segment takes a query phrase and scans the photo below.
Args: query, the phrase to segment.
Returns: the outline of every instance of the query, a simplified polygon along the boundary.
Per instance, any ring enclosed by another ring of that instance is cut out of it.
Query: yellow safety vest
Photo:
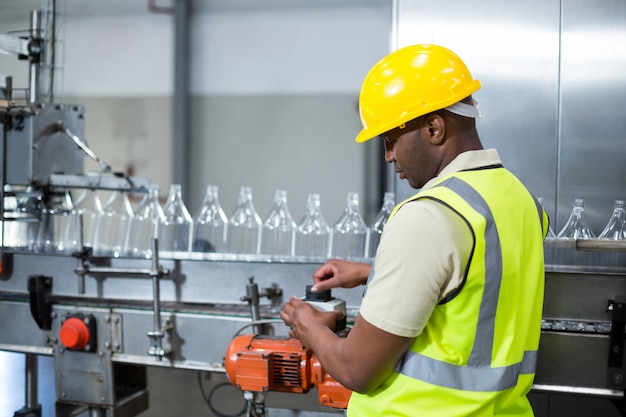
[[[422,191],[396,207],[389,220],[402,205],[413,200],[427,198],[445,205],[460,215],[467,223],[474,237],[474,246],[462,285],[436,306],[423,331],[414,341],[393,373],[380,387],[367,394],[353,393],[348,408],[348,417],[373,416],[532,416],[533,412],[526,396],[533,382],[540,334],[544,285],[543,241],[548,227],[548,218],[541,206],[515,176],[499,165],[482,169],[457,172],[440,180],[434,187]]]

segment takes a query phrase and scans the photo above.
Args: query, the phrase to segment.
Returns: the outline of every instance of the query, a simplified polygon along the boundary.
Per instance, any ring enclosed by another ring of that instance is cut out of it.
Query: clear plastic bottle
[[[584,199],[575,199],[571,214],[567,222],[557,236],[560,241],[559,244],[561,254],[560,255],[563,260],[562,264],[585,265],[590,265],[594,256],[586,251],[577,251],[575,245],[575,240],[580,239],[588,239],[596,237],[587,223],[584,205]],[[570,243],[564,246],[563,243]]]
[[[359,197],[357,192],[349,192],[346,199],[346,207],[343,213],[333,227],[331,250],[332,257],[347,258],[361,258],[365,257],[365,252],[368,229],[362,217],[359,207]]]
[[[258,254],[260,243],[260,239],[262,226],[262,222],[254,207],[252,197],[252,191],[250,187],[241,187],[237,205],[229,218],[229,224],[227,236],[227,245],[229,253],[242,254]]]
[[[596,237],[587,222],[584,204],[584,199],[575,199],[573,208],[569,218],[565,225],[559,233],[558,238],[586,239],[593,238]]]
[[[599,238],[603,239],[622,240],[626,240],[626,215],[625,204],[623,200],[615,200],[612,214],[607,224],[599,236]]]
[[[67,230],[71,225],[71,221],[76,218],[73,205],[69,191],[60,195],[54,194],[49,195],[41,212],[41,220],[39,223],[37,241],[35,248],[36,251],[50,252],[65,252],[66,247],[65,241]]]
[[[374,257],[385,225],[389,216],[395,207],[395,193],[391,192],[385,192],[383,200],[382,206],[370,228],[369,226],[368,241],[368,252],[366,256],[370,257]]]
[[[112,256],[117,257],[121,255],[127,245],[130,221],[133,217],[133,209],[128,197],[127,192],[117,190],[112,192],[108,200],[100,212],[94,237],[93,250],[94,255],[99,256]]]
[[[82,195],[77,199],[76,208],[78,214],[82,222],[82,246],[85,247],[93,248],[93,245],[99,214],[102,210],[102,204],[100,199],[96,190],[89,189],[84,191]]]
[[[331,229],[322,215],[321,208],[320,195],[315,193],[310,193],[307,198],[306,209],[304,216],[297,226],[297,231],[295,239],[295,255],[309,257],[327,257],[329,254],[329,246],[331,234]]]
[[[599,236],[600,239],[604,239],[621,241],[626,243],[626,215],[625,204],[623,200],[615,200],[612,214],[607,224]],[[602,264],[609,266],[625,266],[626,256],[626,252],[611,251],[601,252]]]
[[[80,239],[80,218],[77,210],[74,205],[70,191],[66,191],[64,198],[63,209],[56,213],[54,221],[56,233],[55,242],[55,248],[57,252],[64,253],[72,253],[79,249]]]
[[[159,201],[159,188],[155,185],[145,194],[135,210],[134,215],[130,222],[129,230],[129,234],[125,250],[125,254],[135,257],[152,258],[152,239],[158,237],[158,227],[160,223],[165,221],[165,217]]]
[[[262,227],[260,253],[267,255],[274,255],[293,256],[295,231],[297,226],[293,220],[287,205],[287,190],[275,190],[274,203]]]
[[[195,252],[213,252],[222,253],[226,252],[226,243],[228,228],[228,220],[226,215],[220,204],[218,194],[218,185],[208,185],[206,191],[202,204],[200,208],[193,218],[194,222],[194,228],[192,250]]]
[[[163,206],[163,210],[164,216],[159,225],[158,238],[159,252],[190,252],[191,237],[193,230],[193,220],[184,202],[182,195],[182,186],[179,184],[171,184],[167,200]]]

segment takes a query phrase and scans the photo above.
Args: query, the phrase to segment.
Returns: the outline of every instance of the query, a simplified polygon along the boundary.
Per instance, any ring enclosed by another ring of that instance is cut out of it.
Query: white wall
[[[321,101],[320,115],[311,114],[311,118],[323,123],[322,115],[329,112],[349,115],[350,119],[332,120],[336,126],[326,126],[322,137],[314,137],[319,144],[305,155],[291,152],[287,158],[283,145],[285,138],[275,137],[276,129],[269,129],[265,134],[246,114],[229,114],[229,123],[244,123],[244,135],[237,140],[249,145],[248,150],[256,155],[255,167],[240,167],[241,178],[227,179],[233,174],[222,168],[226,162],[221,154],[212,151],[215,142],[226,140],[227,135],[218,124],[209,136],[204,132],[192,132],[192,152],[202,149],[203,155],[193,155],[207,166],[216,167],[211,173],[199,172],[193,190],[187,190],[190,210],[196,209],[207,182],[220,182],[226,196],[224,205],[230,205],[246,178],[257,179],[258,210],[262,215],[268,210],[277,184],[262,180],[263,174],[272,179],[289,172],[292,180],[282,187],[294,194],[310,180],[317,180],[330,190],[327,201],[334,204],[328,216],[329,221],[343,208],[345,192],[363,190],[364,147],[352,141],[359,128],[356,105],[361,82],[368,69],[388,51],[391,26],[391,4],[383,6],[368,6],[226,11],[194,15],[191,21],[191,80],[193,96],[208,99],[237,97],[244,101],[249,97],[269,97],[273,103],[277,97],[313,97],[315,102]],[[162,194],[168,188],[171,176],[171,98],[173,86],[173,19],[171,15],[146,13],[119,17],[88,17],[64,21],[63,46],[59,54],[63,59],[61,102],[81,104],[90,103],[86,110],[86,139],[97,154],[120,172],[132,165],[135,175],[149,178],[161,184]],[[12,56],[0,55],[0,74],[14,76],[14,86],[27,86],[28,65]],[[28,27],[26,16],[23,22],[0,23],[1,33]],[[323,161],[331,152],[336,152],[320,179],[320,166],[312,161]],[[265,123],[291,123],[275,115]],[[306,115],[284,115],[291,120],[307,121]],[[97,170],[99,166],[87,160],[86,170]],[[304,205],[304,196],[298,194],[296,199]],[[298,136],[289,139],[297,147]],[[335,163],[341,154],[341,166]],[[338,112],[331,108],[340,105]]]
[[[345,93],[358,94],[362,80],[368,70],[389,49],[390,13],[378,7],[364,8],[301,9],[280,11],[226,12],[201,15],[193,20],[193,51],[192,88],[194,93],[226,95],[241,94],[330,94]]]

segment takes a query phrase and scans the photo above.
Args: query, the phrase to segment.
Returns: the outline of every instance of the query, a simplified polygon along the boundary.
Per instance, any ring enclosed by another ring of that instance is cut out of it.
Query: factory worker
[[[374,65],[363,82],[359,100],[362,129],[355,140],[360,143],[378,137],[385,145],[385,160],[392,165],[397,174],[419,192],[396,207],[385,226],[373,265],[331,259],[314,273],[314,289],[321,291],[336,287],[366,286],[359,313],[347,337],[338,337],[331,329],[340,312],[320,312],[295,297],[284,305],[281,317],[291,329],[290,334],[314,351],[323,368],[353,392],[348,407],[347,416],[533,416],[527,396],[533,382],[539,340],[544,286],[543,240],[548,229],[548,216],[522,183],[502,165],[497,150],[482,147],[475,122],[479,114],[472,96],[481,86],[458,56],[444,47],[429,44],[405,47],[390,54]]]

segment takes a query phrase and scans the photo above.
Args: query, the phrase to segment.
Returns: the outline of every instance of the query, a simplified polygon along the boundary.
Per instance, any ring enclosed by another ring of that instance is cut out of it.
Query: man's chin
[[[406,179],[407,182],[410,187],[414,189],[418,190],[423,187],[423,184],[417,183],[413,181],[409,180],[411,179]]]

